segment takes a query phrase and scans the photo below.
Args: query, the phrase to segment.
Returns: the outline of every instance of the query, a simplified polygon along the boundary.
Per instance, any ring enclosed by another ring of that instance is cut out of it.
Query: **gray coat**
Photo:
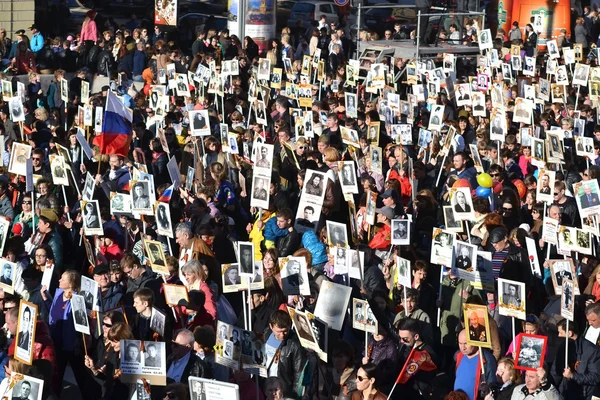
[[[583,49],[588,47],[588,43],[587,38],[588,32],[584,25],[578,24],[575,27],[574,31],[575,39],[575,43],[579,43],[583,45]]]

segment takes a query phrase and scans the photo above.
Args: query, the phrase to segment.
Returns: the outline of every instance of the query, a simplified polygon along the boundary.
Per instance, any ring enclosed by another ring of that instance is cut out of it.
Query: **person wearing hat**
[[[113,260],[120,261],[123,256],[123,250],[119,246],[117,242],[118,236],[119,235],[115,229],[111,228],[105,228],[104,231],[104,236],[100,238],[101,246],[100,251],[109,263]]]
[[[499,277],[520,282],[524,282],[528,285],[534,280],[529,265],[528,257],[525,249],[518,247],[508,239],[508,234],[507,229],[501,226],[493,229],[490,233],[488,239],[488,251],[492,251],[492,267],[495,280]]]
[[[376,209],[377,216],[376,219],[376,224],[379,229],[375,234],[369,243],[369,247],[375,250],[377,255],[379,256],[381,252],[387,252],[391,245],[391,220],[395,218],[395,213],[394,209],[388,206],[384,206],[384,207]]]
[[[44,39],[42,35],[35,24],[32,24],[29,28],[32,34],[32,37],[30,43],[30,47],[33,53],[36,54],[40,51],[41,51],[44,45]]]
[[[59,217],[56,211],[51,208],[47,208],[40,211],[36,234],[43,235],[42,243],[49,245],[53,252],[55,265],[59,271],[62,270],[63,254],[63,242],[61,236],[55,228],[57,225]]]
[[[36,305],[38,313],[37,315],[38,321],[41,320],[48,324],[48,308],[41,295],[40,291],[42,288],[41,281],[43,276],[43,272],[35,268],[27,268],[22,271],[21,277],[28,295],[28,301]]]
[[[100,302],[100,312],[114,309],[122,303],[124,294],[122,286],[111,282],[109,275],[109,268],[108,264],[102,263],[94,267],[93,274],[93,278],[98,284],[101,293]]]

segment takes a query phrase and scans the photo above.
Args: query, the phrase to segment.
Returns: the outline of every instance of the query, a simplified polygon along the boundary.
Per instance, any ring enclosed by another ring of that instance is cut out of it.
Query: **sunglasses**
[[[554,196],[559,196],[560,194],[561,193],[556,193],[555,191]]]
[[[30,201],[23,201],[22,204],[26,205],[30,205],[33,203]]]
[[[369,378],[357,375],[357,379],[361,382],[365,380],[368,380]]]
[[[505,212],[512,212],[513,209],[511,208],[502,207],[502,210]]]
[[[498,177],[501,175],[498,173],[494,173],[489,175],[492,177]]]
[[[113,325],[112,324],[104,323],[103,321],[103,326],[109,328],[111,328]]]
[[[172,392],[169,392],[165,394],[165,397],[169,399],[178,399],[177,394],[176,394]]]
[[[41,161],[41,158],[37,157],[33,157],[32,160],[37,161]]]
[[[408,343],[410,342],[410,338],[404,337],[402,337],[400,338],[403,343]]]

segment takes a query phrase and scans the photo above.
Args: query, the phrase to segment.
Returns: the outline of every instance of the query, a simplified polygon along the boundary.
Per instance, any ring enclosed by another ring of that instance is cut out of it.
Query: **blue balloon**
[[[539,174],[539,169],[536,169],[533,174],[533,175],[536,179],[537,181]]]
[[[485,188],[481,186],[478,186],[476,190],[476,196],[479,197],[488,197],[491,195],[492,191],[492,189],[490,188]]]

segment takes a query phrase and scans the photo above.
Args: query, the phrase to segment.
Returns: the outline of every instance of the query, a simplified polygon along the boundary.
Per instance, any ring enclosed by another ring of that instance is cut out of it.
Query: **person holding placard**
[[[469,399],[475,399],[478,393],[479,388],[482,382],[490,384],[496,382],[496,361],[492,354],[486,349],[473,346],[467,343],[467,338],[468,332],[465,330],[461,330],[458,336],[458,341],[459,351],[455,353],[456,363],[456,378],[454,382],[454,390],[463,390],[469,397]],[[479,358],[483,355],[485,361],[482,363]],[[479,381],[473,378],[480,375]],[[486,366],[482,371],[482,365]]]

